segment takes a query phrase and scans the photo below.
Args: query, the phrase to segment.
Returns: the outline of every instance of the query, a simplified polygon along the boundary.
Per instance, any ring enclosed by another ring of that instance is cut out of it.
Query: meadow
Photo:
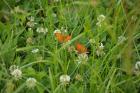
[[[140,93],[140,9],[140,0],[0,0],[0,93]]]

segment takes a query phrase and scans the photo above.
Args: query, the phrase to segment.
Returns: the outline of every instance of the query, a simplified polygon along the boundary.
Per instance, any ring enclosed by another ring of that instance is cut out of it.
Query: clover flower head
[[[39,52],[39,49],[37,48],[33,49],[31,49],[33,50],[30,52],[35,53]]]
[[[27,79],[26,82],[26,86],[29,88],[34,88],[36,86],[36,82],[37,82],[35,78],[31,78],[31,77]]]
[[[103,22],[104,21],[106,17],[102,14],[97,17],[98,22]]]
[[[36,19],[32,16],[30,17],[28,17],[29,22],[28,20],[27,25],[27,26],[31,28],[32,28],[36,25],[34,24],[38,24],[34,21]]]
[[[100,43],[100,44],[97,48],[96,52],[97,56],[101,56],[105,54],[104,51],[104,47],[103,43]]]
[[[138,61],[137,63],[136,61],[135,68],[136,70],[140,70],[140,61]]]
[[[97,19],[98,22],[95,24],[100,27],[101,27],[102,24],[106,17],[102,14],[98,16]]]
[[[68,75],[61,75],[60,78],[60,82],[65,85],[68,84],[69,84],[70,80],[70,76]]]
[[[126,42],[126,38],[123,36],[119,36],[118,39],[118,43],[122,44],[125,40]]]
[[[36,31],[36,32],[46,34],[48,32],[48,28],[38,27]]]
[[[78,63],[79,64],[86,64],[86,63],[88,60],[88,55],[85,53],[81,53],[83,54],[78,54],[78,59],[76,60]]]
[[[22,75],[22,71],[20,70],[18,66],[14,65],[12,65],[11,67],[10,65],[9,71],[10,69],[10,73],[14,78],[16,80],[21,79]]]

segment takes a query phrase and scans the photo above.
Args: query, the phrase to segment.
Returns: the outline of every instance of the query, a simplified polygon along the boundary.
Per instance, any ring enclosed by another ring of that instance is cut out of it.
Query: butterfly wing
[[[64,35],[64,42],[69,42],[67,41],[71,40],[71,36],[70,35],[66,35],[65,37]]]
[[[76,43],[76,49],[78,52],[79,53],[86,53],[87,52],[87,48],[83,45],[79,43]]]
[[[56,39],[57,37],[58,42],[62,43],[64,40],[64,36],[60,33],[55,33]]]

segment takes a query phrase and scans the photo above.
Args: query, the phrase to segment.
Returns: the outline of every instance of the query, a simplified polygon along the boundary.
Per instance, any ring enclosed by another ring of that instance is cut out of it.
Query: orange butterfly
[[[69,42],[67,41],[71,40],[71,36],[69,35],[65,35],[61,33],[55,33],[56,39],[57,37],[58,42],[62,43]]]
[[[79,43],[76,43],[76,49],[78,52],[79,53],[87,53],[87,48],[83,45]]]

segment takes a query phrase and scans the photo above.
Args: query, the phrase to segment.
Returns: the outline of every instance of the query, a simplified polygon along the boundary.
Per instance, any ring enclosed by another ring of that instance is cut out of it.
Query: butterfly
[[[83,45],[79,43],[76,43],[76,51],[77,49],[78,53],[82,54],[80,53],[87,53],[87,48]]]
[[[58,42],[62,43],[69,42],[67,41],[71,40],[71,35],[65,35],[61,33],[55,33],[56,39],[57,37]]]

